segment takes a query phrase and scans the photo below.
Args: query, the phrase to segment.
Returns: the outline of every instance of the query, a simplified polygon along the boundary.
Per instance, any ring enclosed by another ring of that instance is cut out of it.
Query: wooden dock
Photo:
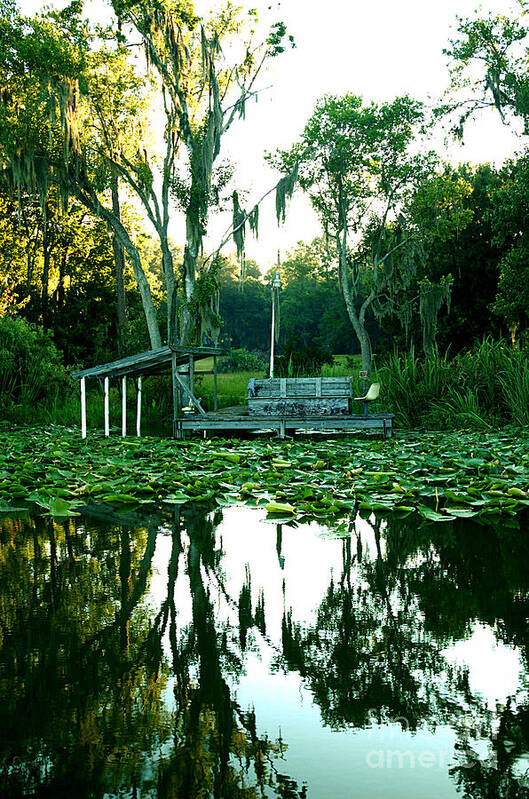
[[[241,407],[228,408],[212,413],[187,415],[176,420],[174,434],[176,438],[183,438],[187,432],[202,432],[205,436],[208,431],[228,432],[241,431],[267,431],[275,432],[281,437],[296,431],[335,431],[340,432],[356,430],[380,431],[385,439],[391,437],[392,431],[393,414],[347,415],[334,416],[324,415],[291,416],[283,415],[249,415],[247,408]]]
[[[352,414],[352,377],[336,378],[332,377],[259,379],[249,382],[247,404],[217,410],[217,357],[225,351],[217,347],[187,347],[172,345],[140,353],[75,373],[71,376],[80,380],[81,396],[81,438],[87,437],[86,405],[86,381],[93,378],[102,384],[104,404],[104,434],[110,436],[109,401],[110,380],[118,380],[121,387],[122,405],[121,436],[127,436],[127,377],[136,381],[136,435],[141,436],[142,380],[150,376],[170,371],[172,376],[173,420],[173,437],[181,439],[188,433],[197,432],[206,436],[209,430],[225,433],[252,431],[274,431],[281,437],[296,431],[330,431],[341,432],[353,430],[380,431],[386,439],[392,436],[393,414],[368,414],[366,403],[364,414]],[[213,356],[214,391],[213,411],[207,413],[194,393],[195,361]],[[183,412],[189,407],[190,413]]]

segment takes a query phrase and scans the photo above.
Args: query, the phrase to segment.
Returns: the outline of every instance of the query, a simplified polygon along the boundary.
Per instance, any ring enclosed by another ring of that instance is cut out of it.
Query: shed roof
[[[95,378],[114,377],[156,374],[166,371],[171,363],[173,352],[176,356],[177,365],[186,364],[191,356],[196,360],[223,354],[226,350],[216,347],[189,347],[174,345],[166,345],[166,346],[122,358],[118,360],[73,373],[72,377],[76,379],[85,378]]]

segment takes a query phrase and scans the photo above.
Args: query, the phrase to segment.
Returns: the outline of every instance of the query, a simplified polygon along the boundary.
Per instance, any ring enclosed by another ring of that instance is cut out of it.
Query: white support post
[[[123,376],[122,379],[122,436],[125,437],[126,435],[126,427],[127,423],[126,416],[126,376]]]
[[[105,376],[104,381],[104,433],[105,437],[109,437],[109,378]]]
[[[80,381],[81,397],[81,438],[85,439],[87,434],[86,419],[86,390],[85,377],[82,377]]]
[[[141,416],[142,394],[142,378],[140,375],[137,380],[137,406],[136,429],[136,434],[139,438],[141,435]]]
[[[271,329],[271,342],[270,359],[269,376],[271,380],[274,375],[274,354],[275,332],[274,330],[275,326],[275,313],[274,296],[272,290],[272,306]]]

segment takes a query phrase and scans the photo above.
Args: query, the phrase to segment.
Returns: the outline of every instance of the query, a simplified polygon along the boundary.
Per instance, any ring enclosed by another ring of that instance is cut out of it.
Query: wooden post
[[[139,438],[141,435],[141,416],[142,394],[142,378],[140,375],[137,380],[137,408],[136,429],[136,433]]]
[[[85,439],[87,434],[86,419],[86,390],[85,377],[82,377],[80,381],[81,399],[81,435],[82,439]]]
[[[189,385],[191,393],[193,394],[195,393],[194,388],[194,356],[190,354],[189,359]],[[187,405],[191,401],[188,399]]]
[[[177,436],[177,430],[178,404],[178,385],[176,376],[177,368],[176,359],[176,355],[174,352],[172,355],[172,364],[171,368],[172,380],[173,412],[173,437],[176,438]]]
[[[126,437],[126,428],[127,424],[126,415],[126,407],[127,409],[126,400],[126,376],[123,376],[122,379],[122,437]]]
[[[214,411],[217,411],[218,407],[217,383],[217,356],[214,354],[213,359],[214,371],[213,369],[214,377]]]
[[[104,381],[104,433],[105,437],[109,437],[109,378],[105,376]]]

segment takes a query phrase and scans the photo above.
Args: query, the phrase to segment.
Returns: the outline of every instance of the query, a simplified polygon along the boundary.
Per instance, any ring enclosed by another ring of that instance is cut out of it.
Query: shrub
[[[229,373],[248,371],[262,372],[266,367],[266,363],[262,358],[244,349],[231,349],[229,355],[219,358],[218,365],[219,371]]]
[[[3,417],[24,420],[37,414],[39,405],[55,401],[60,394],[70,394],[73,389],[72,381],[62,362],[62,356],[46,331],[20,318],[5,316],[0,318],[0,411]]]

